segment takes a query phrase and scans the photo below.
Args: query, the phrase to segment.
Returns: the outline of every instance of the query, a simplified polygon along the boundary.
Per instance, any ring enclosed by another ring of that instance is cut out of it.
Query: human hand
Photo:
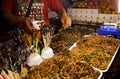
[[[23,18],[26,20],[24,22],[25,24],[28,28],[29,30],[33,30],[34,28],[33,24],[30,18],[28,17]]]
[[[34,27],[32,21],[29,17],[24,17],[23,21],[24,27],[23,27],[25,32],[29,34],[30,35],[34,34],[33,33]]]
[[[61,17],[62,27],[63,25],[64,29],[66,29],[70,27],[71,25],[71,18],[66,15],[66,16]]]

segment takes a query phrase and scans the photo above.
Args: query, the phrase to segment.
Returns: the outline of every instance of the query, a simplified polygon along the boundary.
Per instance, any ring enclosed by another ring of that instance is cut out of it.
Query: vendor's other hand
[[[24,17],[24,23],[25,27],[24,28],[25,32],[26,32],[30,35],[34,34],[33,33],[34,27],[32,21],[29,17]]]
[[[30,30],[34,29],[33,24],[30,18],[29,17],[25,17],[25,24],[28,28]]]
[[[65,29],[69,28],[71,25],[71,18],[66,15],[65,17],[64,15],[61,19],[62,25],[64,28]]]

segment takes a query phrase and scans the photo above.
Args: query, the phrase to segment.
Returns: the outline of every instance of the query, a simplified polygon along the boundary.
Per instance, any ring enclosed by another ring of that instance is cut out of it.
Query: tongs
[[[29,4],[25,17],[29,17],[31,11],[31,7],[34,1],[35,0],[30,0]]]
[[[44,48],[42,50],[41,57],[44,59],[50,58],[54,56],[53,50],[50,46],[52,36],[54,32],[54,27],[53,27],[49,25],[44,25],[44,28],[43,26],[41,33],[42,31],[42,35],[44,46]]]
[[[43,41],[44,45],[44,47],[49,47],[51,42],[51,39],[53,35],[54,31],[54,27],[53,27],[50,25],[44,25],[44,27],[43,25],[41,29]]]

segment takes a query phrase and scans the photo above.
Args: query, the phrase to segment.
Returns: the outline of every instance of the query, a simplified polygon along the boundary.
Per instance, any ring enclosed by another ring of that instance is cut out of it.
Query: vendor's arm
[[[71,21],[70,17],[67,16],[69,15],[67,15],[65,10],[62,6],[60,9],[56,11],[59,16],[61,17],[61,21],[64,28],[65,29],[70,27],[71,25]]]
[[[28,28],[31,29],[32,27],[30,18],[25,17],[21,16],[19,16],[18,9],[18,5],[17,0],[3,0],[2,4],[0,8],[1,8],[3,18],[10,23],[14,24],[21,23],[25,23]],[[6,5],[7,5],[7,6],[6,7]]]
[[[10,12],[3,12],[3,15],[4,19],[5,19],[11,23],[13,24],[22,23],[26,25],[29,29],[33,29],[33,26],[31,22],[30,18],[17,15],[14,14]]]
[[[61,18],[61,23],[62,21],[63,26],[65,29],[70,27],[71,25],[71,20],[67,15],[65,10],[60,3],[59,0],[44,0],[44,6],[45,4],[44,9],[44,18],[46,23],[49,23],[47,19],[48,19],[48,13],[47,15],[48,11],[47,12],[48,8],[49,8],[54,11],[56,11],[60,18]]]

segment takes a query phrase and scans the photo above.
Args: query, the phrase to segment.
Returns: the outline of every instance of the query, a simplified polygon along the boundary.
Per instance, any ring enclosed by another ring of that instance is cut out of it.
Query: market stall
[[[108,3],[111,4],[113,0],[109,0],[105,1],[101,0],[81,0],[80,2],[79,1],[75,1],[75,3],[71,6],[75,8],[70,8],[67,10],[67,14],[69,15],[72,20],[72,26],[69,28],[65,30],[61,28],[57,34],[54,34],[55,29],[54,29],[53,25],[49,25],[44,28],[44,24],[42,25],[38,25],[42,23],[42,21],[37,21],[42,19],[44,17],[38,15],[41,8],[38,3],[37,2],[33,4],[32,11],[30,15],[30,17],[34,20],[33,24],[36,26],[37,25],[41,26],[38,33],[37,36],[34,32],[33,30],[33,35],[30,35],[26,33],[21,29],[17,28],[18,29],[14,32],[9,32],[7,37],[5,36],[0,38],[0,79],[103,79],[107,79],[106,76],[110,74],[110,69],[112,72],[111,68],[116,64],[114,63],[120,60],[116,59],[116,58],[119,53],[120,40],[115,37],[108,34],[109,35],[100,35],[98,32],[98,28],[99,28],[106,23],[115,23],[119,20],[119,16],[116,12],[116,8],[111,8],[111,12],[109,10],[111,6],[107,7],[104,3]],[[22,10],[26,9],[26,6],[29,5],[25,2],[26,4],[22,5]],[[43,38],[39,41],[36,41],[35,38]],[[51,49],[47,52],[46,50],[47,48]],[[11,38],[7,39],[8,35]],[[105,12],[106,8],[108,11]],[[33,13],[36,12],[37,14]],[[114,3],[116,3],[115,0]],[[89,4],[87,3],[90,2]]]
[[[21,39],[26,43],[15,46],[15,42],[12,40],[9,41],[4,43],[1,43],[1,70],[11,70],[13,74],[14,73],[17,72],[17,74],[21,77],[29,79],[38,78],[50,78],[61,78],[65,77],[66,78],[71,77],[69,78],[81,77],[79,78],[89,77],[93,79],[99,78],[102,76],[102,72],[107,72],[113,61],[115,57],[118,52],[117,51],[119,47],[119,40],[115,40],[117,39],[111,37],[94,35],[90,36],[84,37],[85,34],[84,33],[88,30],[83,28],[79,28],[76,26],[77,27],[73,27],[70,29],[65,30],[59,33],[52,38],[51,47],[53,50],[55,55],[51,58],[43,61],[40,65],[32,66],[34,67],[29,67],[27,64],[27,57],[34,51],[29,46],[25,46],[27,43],[28,38],[26,41],[25,37]],[[81,66],[82,67],[91,67],[86,69],[90,69],[90,71],[84,71],[85,69],[82,70],[84,74],[83,76],[82,72],[80,77]],[[77,47],[70,48],[77,40],[78,42]],[[96,74],[98,74],[98,76],[93,76]],[[63,73],[65,74],[66,72],[66,75],[62,75]],[[44,73],[40,75],[39,76],[40,73]],[[49,74],[49,76],[47,75],[44,74]],[[87,73],[91,73],[91,75],[89,74]],[[77,68],[79,69],[74,69],[75,68]],[[74,68],[72,70],[70,69]],[[94,70],[95,73],[93,73]],[[36,77],[35,75],[36,73]]]

